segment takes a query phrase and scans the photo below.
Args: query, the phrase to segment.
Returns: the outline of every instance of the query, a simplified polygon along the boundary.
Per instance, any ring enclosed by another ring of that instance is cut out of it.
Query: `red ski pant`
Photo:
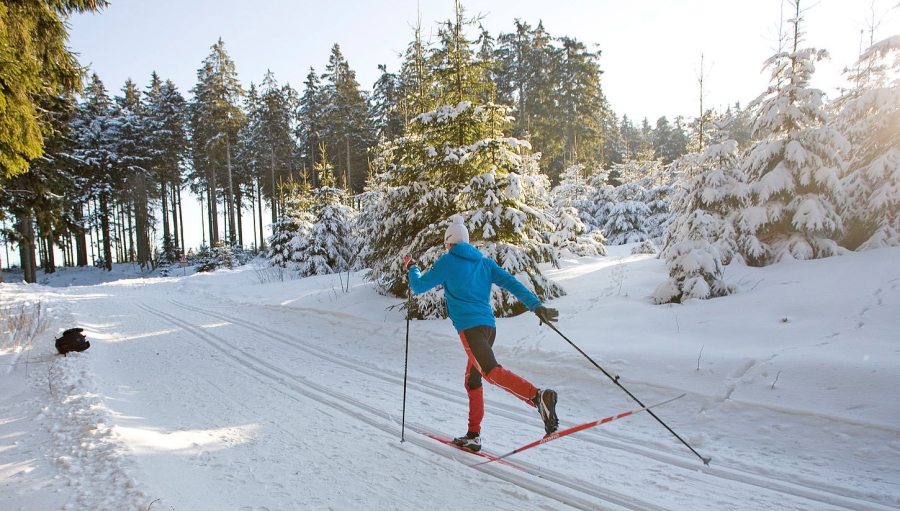
[[[536,394],[538,389],[523,378],[505,369],[497,363],[492,348],[496,335],[496,328],[487,326],[478,326],[458,332],[468,357],[465,384],[469,399],[468,430],[472,432],[481,432],[481,422],[484,416],[484,405],[482,381],[482,376],[489,382],[502,388],[534,407],[531,400]]]

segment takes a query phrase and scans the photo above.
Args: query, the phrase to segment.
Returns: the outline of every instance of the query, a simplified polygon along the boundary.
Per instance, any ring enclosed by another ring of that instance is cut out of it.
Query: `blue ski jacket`
[[[542,305],[539,299],[514,277],[495,263],[492,259],[483,256],[479,250],[467,243],[460,243],[453,246],[448,253],[440,257],[434,264],[432,269],[422,274],[419,266],[412,266],[408,273],[411,290],[418,295],[439,285],[443,285],[449,316],[458,332],[477,326],[496,326],[495,320],[490,302],[491,285],[495,284],[510,292],[532,311]]]

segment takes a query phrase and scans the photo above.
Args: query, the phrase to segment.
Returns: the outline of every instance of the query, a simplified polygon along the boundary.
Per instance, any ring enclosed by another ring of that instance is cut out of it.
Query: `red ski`
[[[453,440],[432,432],[414,427],[407,424],[406,428],[418,434],[432,439],[456,449],[485,459],[485,463],[493,461],[498,461],[499,458],[495,455],[483,450],[477,452],[466,449],[453,443]],[[514,468],[518,470],[522,470],[521,468],[505,461],[500,461],[501,464]]]
[[[505,454],[497,456],[490,456],[486,460],[469,466],[476,466],[501,460],[512,455],[565,436],[619,419],[669,403],[685,396],[685,393],[674,398],[655,404],[598,420],[585,423],[549,434],[538,440],[518,448]]]

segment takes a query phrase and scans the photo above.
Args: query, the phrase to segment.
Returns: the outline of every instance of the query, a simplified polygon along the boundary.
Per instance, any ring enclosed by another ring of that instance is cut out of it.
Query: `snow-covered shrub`
[[[202,246],[194,259],[194,264],[198,272],[210,272],[223,267],[231,269],[238,265],[234,255],[234,250],[223,242],[219,242],[214,247]]]
[[[604,245],[605,238],[600,230],[590,230],[584,223],[579,215],[578,210],[573,207],[556,207],[550,212],[553,216],[552,220],[555,226],[554,231],[548,234],[549,242],[558,252],[565,250],[578,257],[603,256],[607,255],[607,251]],[[562,256],[557,252],[557,258]]]
[[[650,254],[654,255],[657,254],[657,250],[654,244],[651,240],[647,240],[639,245],[632,248],[631,254],[635,255],[646,254]]]
[[[691,298],[705,299],[730,294],[736,291],[736,287],[728,284],[718,278],[723,273],[722,258],[715,246],[705,240],[687,240],[674,244],[667,252],[670,268],[677,268],[680,272],[675,276],[671,277],[664,283],[657,287],[653,294],[654,301],[658,304],[684,301]]]
[[[695,210],[679,223],[687,229],[686,236],[668,246],[662,255],[666,257],[670,277],[666,282],[657,287],[652,296],[657,304],[683,301],[690,298],[706,299],[731,294],[737,291],[736,286],[726,284],[722,279],[725,257],[710,240],[717,241],[717,236],[722,234],[724,222],[712,214],[699,210]]]

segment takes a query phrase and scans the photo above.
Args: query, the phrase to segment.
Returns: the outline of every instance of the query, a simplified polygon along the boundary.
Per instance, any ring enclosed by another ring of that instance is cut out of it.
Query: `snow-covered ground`
[[[884,249],[814,261],[778,264],[767,268],[728,267],[727,278],[742,289],[736,296],[669,306],[654,306],[648,296],[666,277],[665,262],[613,246],[608,257],[565,260],[561,268],[547,271],[569,294],[548,304],[560,310],[559,330],[646,404],[688,394],[654,412],[712,464],[705,465],[646,412],[558,440],[508,458],[522,470],[498,464],[467,467],[478,459],[407,430],[400,442],[407,324],[398,300],[377,295],[359,273],[351,276],[348,292],[337,275],[263,284],[255,267],[142,279],[126,264],[111,275],[95,269],[62,269],[39,285],[1,284],[2,303],[39,302],[52,325],[25,350],[0,350],[0,510],[187,510],[398,509],[406,510],[523,509],[739,510],[810,509],[888,510],[900,505],[900,249]],[[635,409],[635,403],[558,335],[528,314],[498,321],[498,361],[540,386],[557,389],[563,427]],[[414,321],[410,323],[406,424],[454,436],[466,430],[465,354],[449,321]],[[500,389],[488,386],[483,436],[486,449],[499,454],[541,437],[543,430],[537,413]],[[64,328],[84,327],[91,349],[64,357],[55,354],[54,339]]]

